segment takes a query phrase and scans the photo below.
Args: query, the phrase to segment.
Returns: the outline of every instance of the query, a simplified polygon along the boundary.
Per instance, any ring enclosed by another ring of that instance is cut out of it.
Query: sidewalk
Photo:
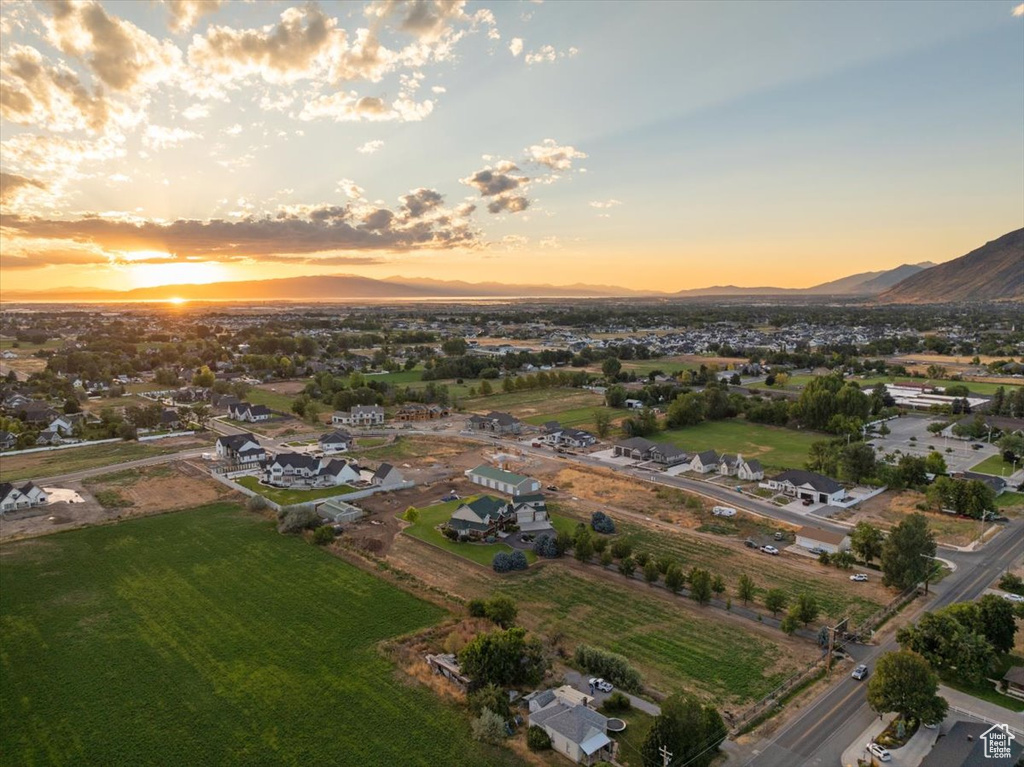
[[[888,767],[917,767],[929,752],[937,739],[940,731],[939,727],[931,730],[921,726],[913,737],[900,749],[890,749],[891,761],[887,763]],[[858,759],[870,760],[870,756],[866,749],[866,745],[882,732],[895,717],[895,714],[886,714],[882,720],[876,720],[843,752],[841,764],[845,767],[856,767]]]

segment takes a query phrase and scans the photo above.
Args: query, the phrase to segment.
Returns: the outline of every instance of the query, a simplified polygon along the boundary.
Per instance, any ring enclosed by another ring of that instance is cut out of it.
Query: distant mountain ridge
[[[859,273],[807,288],[748,287],[728,286],[717,286],[705,288],[681,290],[673,295],[684,297],[707,296],[777,295],[796,296],[804,295],[823,296],[871,296],[876,295],[906,278],[934,266],[933,262],[924,262],[917,264],[905,264],[890,270]]]
[[[1024,301],[1024,227],[1004,235],[960,257],[904,279],[880,295],[878,300],[884,303],[904,303],[911,304],[1002,301]]]

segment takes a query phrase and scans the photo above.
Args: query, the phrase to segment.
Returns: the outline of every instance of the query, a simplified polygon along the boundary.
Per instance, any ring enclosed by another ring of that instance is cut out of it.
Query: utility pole
[[[659,748],[659,752],[663,759],[663,767],[668,767],[673,754],[669,751],[665,745],[663,745]]]

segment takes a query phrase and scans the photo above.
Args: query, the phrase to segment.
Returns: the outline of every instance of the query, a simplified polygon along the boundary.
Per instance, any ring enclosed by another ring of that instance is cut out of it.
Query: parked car
[[[552,492],[557,492],[558,488],[556,487],[558,486],[550,485],[546,487],[546,490]]]
[[[758,546],[754,540],[750,539],[746,539],[744,542],[745,546],[749,548],[754,548],[754,549],[758,548]]]
[[[827,552],[826,550],[820,547],[814,547],[809,550],[811,554],[820,555]]]
[[[864,664],[859,664],[853,671],[851,675],[853,679],[859,680],[863,680],[868,674],[868,666]]]
[[[813,505],[814,503],[813,499],[809,498],[804,498],[802,501],[802,505],[807,506]]]
[[[1004,593],[1003,596],[1004,599],[1015,603],[1024,603],[1024,596],[1012,593]]]
[[[863,573],[856,573],[858,574],[851,575],[850,578],[851,581],[860,582],[864,582],[868,581],[868,576]]]
[[[761,547],[761,551],[768,554],[773,555],[779,555],[779,550],[775,547],[771,545],[765,545]]]
[[[779,541],[781,541],[785,539],[785,534],[781,531],[776,531],[774,535],[774,540]]]
[[[611,683],[604,680],[600,678],[596,686],[598,690],[604,692],[608,693],[613,691],[614,687]]]
[[[880,745],[874,742],[870,742],[867,746],[869,753],[880,761],[886,762],[891,760],[891,755],[889,751]]]
[[[735,508],[720,506],[714,506],[712,510],[713,515],[717,516],[726,517],[730,517],[735,516],[737,512]]]

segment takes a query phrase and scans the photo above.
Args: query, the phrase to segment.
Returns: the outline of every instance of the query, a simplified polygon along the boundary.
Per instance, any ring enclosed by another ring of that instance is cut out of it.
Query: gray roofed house
[[[965,471],[954,475],[954,478],[966,481],[979,481],[988,486],[997,496],[1002,494],[1008,487],[1006,480],[1001,477],[970,471]]]
[[[938,739],[930,751],[920,763],[919,767],[1014,767],[1024,750],[1018,739],[1008,741],[1010,755],[1004,759],[986,755],[988,732],[1007,725],[993,725],[964,721],[957,721],[945,736]]]
[[[586,696],[573,690],[562,693],[564,688],[559,688],[549,698],[542,693],[530,701],[529,725],[542,728],[552,740],[552,748],[579,764],[588,765],[611,759],[614,748],[613,743],[607,734],[607,718],[578,700],[586,700]],[[541,704],[542,699],[548,702]]]
[[[668,466],[672,466],[687,462],[689,458],[688,454],[681,448],[670,443],[656,443],[648,450],[648,457],[654,462]]]
[[[754,459],[750,460],[741,460],[737,470],[736,476],[741,480],[750,481],[760,480],[764,478],[764,470],[759,461]]]
[[[346,452],[351,446],[353,442],[353,438],[349,433],[342,430],[336,430],[324,434],[319,437],[318,442],[320,449],[326,453],[341,452]]]
[[[13,448],[17,442],[17,435],[4,430],[0,430],[0,450]]]
[[[371,478],[371,484],[383,487],[390,487],[400,485],[405,482],[404,477],[399,470],[390,464],[385,462],[380,465]]]
[[[231,435],[224,435],[219,437],[216,442],[216,450],[217,456],[224,459],[240,461],[248,463],[264,460],[266,455],[257,438],[251,432]]]
[[[646,459],[649,455],[651,448],[655,447],[655,443],[642,437],[634,437],[616,442],[613,447],[614,455],[639,460]]]
[[[695,455],[691,462],[691,470],[700,473],[708,473],[714,471],[718,471],[721,461],[719,455],[713,450],[706,450]]]
[[[803,499],[835,506],[845,498],[846,492],[841,484],[829,477],[805,470],[794,469],[785,471],[761,485],[781,493]]]
[[[485,415],[475,414],[468,419],[469,428],[480,431],[488,431],[501,434],[509,433],[518,434],[522,429],[522,423],[515,417],[507,413],[493,411]]]

